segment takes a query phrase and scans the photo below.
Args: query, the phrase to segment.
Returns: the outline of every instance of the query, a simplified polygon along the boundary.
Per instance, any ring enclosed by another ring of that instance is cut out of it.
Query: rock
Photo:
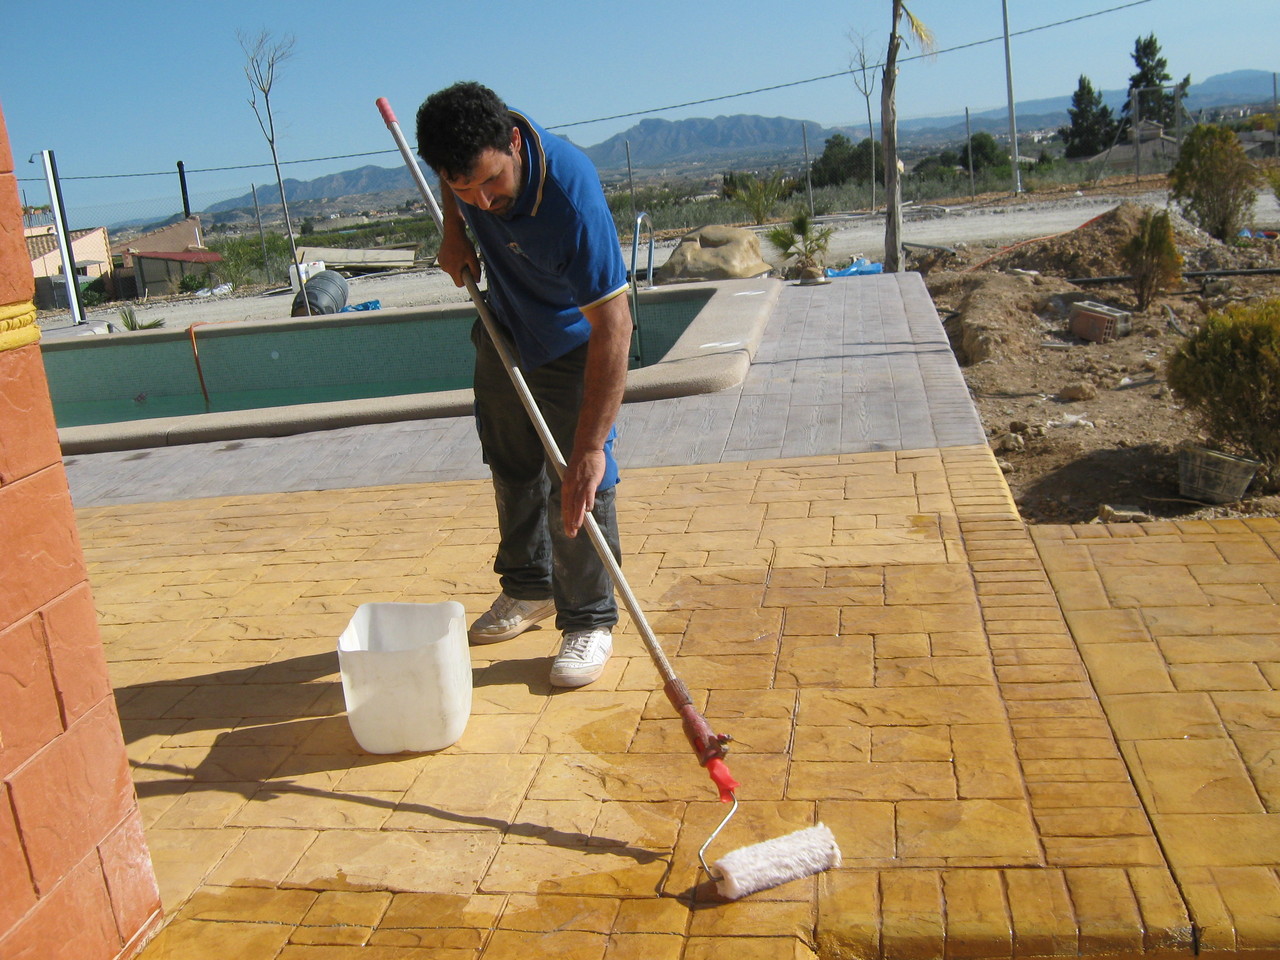
[[[1081,381],[1064,387],[1058,394],[1059,399],[1072,402],[1090,400],[1096,398],[1097,392],[1095,385],[1085,381]]]
[[[1106,523],[1143,522],[1151,522],[1155,519],[1149,514],[1136,507],[1128,506],[1113,507],[1107,504],[1103,504],[1099,506],[1098,521]]]
[[[1008,429],[1010,433],[1021,434],[1027,433],[1029,429],[1029,425],[1027,422],[1020,420],[1014,420],[1009,423]]]
[[[998,453],[1012,453],[1024,451],[1026,446],[1024,438],[1018,434],[1006,434],[999,438],[994,449]]]
[[[682,238],[679,245],[664,264],[655,271],[655,284],[748,278],[767,274],[773,268],[761,258],[759,237],[752,231],[720,225],[709,225],[693,231]]]

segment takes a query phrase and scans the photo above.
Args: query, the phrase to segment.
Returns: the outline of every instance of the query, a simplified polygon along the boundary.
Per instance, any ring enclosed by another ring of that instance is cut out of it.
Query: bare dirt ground
[[[1025,520],[1034,523],[1088,522],[1096,519],[1189,518],[1280,515],[1280,497],[1256,495],[1232,504],[1213,506],[1179,496],[1177,451],[1183,444],[1204,442],[1195,422],[1171,395],[1164,378],[1164,359],[1182,337],[1209,313],[1233,302],[1280,296],[1280,274],[1186,280],[1139,313],[1130,287],[1123,283],[1071,283],[1072,278],[1117,277],[1127,272],[1117,254],[1144,210],[1143,203],[1122,199],[1126,191],[1149,202],[1154,184],[1129,182],[1102,184],[1112,202],[1102,214],[1067,232],[1012,244],[972,242],[943,251],[913,250],[913,268],[922,271],[945,325],[988,434]],[[1176,240],[1187,271],[1280,268],[1280,240],[1249,240],[1224,245],[1175,215]],[[1071,335],[1068,319],[1069,306],[1085,299],[1132,312],[1132,332],[1109,342],[1093,342]]]

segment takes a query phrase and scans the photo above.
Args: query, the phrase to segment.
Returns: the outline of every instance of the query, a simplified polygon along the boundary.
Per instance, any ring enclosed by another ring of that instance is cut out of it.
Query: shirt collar
[[[522,146],[521,147],[524,170],[524,185],[509,218],[520,216],[536,216],[541,205],[546,174],[546,159],[540,133],[529,119],[518,111],[510,110],[511,115],[521,133]]]

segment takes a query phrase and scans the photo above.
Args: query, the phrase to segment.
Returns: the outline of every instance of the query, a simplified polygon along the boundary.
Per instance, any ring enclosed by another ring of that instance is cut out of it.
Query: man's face
[[[512,128],[511,145],[509,151],[501,151],[488,147],[483,150],[468,174],[455,178],[446,178],[446,182],[456,197],[463,202],[499,216],[505,216],[512,210],[521,188],[520,134],[518,128]]]

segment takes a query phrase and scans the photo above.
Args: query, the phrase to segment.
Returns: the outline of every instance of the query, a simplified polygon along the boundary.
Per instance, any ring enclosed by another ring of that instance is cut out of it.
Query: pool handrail
[[[643,223],[647,221],[649,225],[648,264],[648,286],[653,287],[654,250],[656,233],[652,219],[648,213],[641,211],[636,217],[633,232],[630,276],[631,280],[632,308],[633,325],[636,348],[633,359],[644,365],[644,354],[639,317],[639,283],[637,271],[639,240]]]

